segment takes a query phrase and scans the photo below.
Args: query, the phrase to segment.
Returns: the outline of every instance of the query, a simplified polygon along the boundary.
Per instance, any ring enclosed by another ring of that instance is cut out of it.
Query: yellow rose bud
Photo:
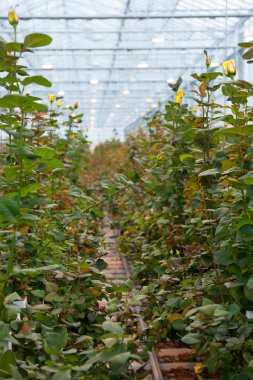
[[[179,89],[177,92],[177,97],[178,95],[181,99],[185,94],[185,91],[183,89]]]
[[[48,97],[49,102],[53,103],[55,100],[55,96],[53,94],[49,94]]]
[[[182,98],[181,97],[177,95],[175,98],[175,103],[179,103],[178,104],[180,103]]]
[[[14,9],[11,8],[8,14],[8,18],[10,25],[15,26],[19,23],[19,19]]]
[[[233,58],[232,60],[226,61],[223,62],[223,69],[224,75],[228,77],[236,75],[236,66],[235,61]]]
[[[193,109],[194,112],[197,112],[198,110],[198,106],[194,106]]]
[[[206,59],[206,67],[210,67],[211,63],[211,59],[207,54]]]
[[[203,365],[201,364],[196,364],[194,367],[194,373],[197,374],[201,373],[203,370]]]
[[[62,102],[61,100],[57,100],[57,105],[58,109],[60,106],[61,108]]]
[[[76,109],[80,107],[80,103],[78,102],[76,102],[74,106],[75,110]]]

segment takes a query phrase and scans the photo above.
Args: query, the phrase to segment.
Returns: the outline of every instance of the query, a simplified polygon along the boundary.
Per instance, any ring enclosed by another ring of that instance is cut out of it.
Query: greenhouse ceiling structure
[[[125,128],[144,116],[148,110],[157,108],[157,100],[166,101],[172,94],[168,85],[181,76],[186,87],[189,83],[191,73],[204,68],[203,50],[207,49],[212,58],[212,67],[217,69],[225,58],[233,57],[238,60],[239,71],[243,71],[247,79],[247,68],[241,61],[237,45],[240,41],[253,39],[253,31],[250,22],[253,12],[253,0],[215,0],[211,2],[206,0],[114,0],[109,1],[104,0],[32,0],[14,1],[2,0],[0,7],[1,37],[6,40],[10,39],[11,29],[6,18],[9,9],[16,6],[20,19],[18,41],[27,33],[42,32],[52,35],[53,43],[49,46],[38,50],[27,62],[24,57],[24,63],[30,66],[31,75],[41,73],[54,83],[50,92],[63,96],[65,106],[79,101],[81,110],[85,116],[85,126],[90,128],[90,137],[93,141],[102,140],[111,136],[115,128],[122,137]],[[34,89],[33,94],[45,99],[48,95],[48,89]]]

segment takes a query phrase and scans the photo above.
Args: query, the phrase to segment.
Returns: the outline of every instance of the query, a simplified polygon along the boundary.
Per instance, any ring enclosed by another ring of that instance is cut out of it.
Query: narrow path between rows
[[[161,343],[156,351],[150,353],[150,357],[149,364],[146,368],[150,370],[150,376],[145,380],[196,380],[196,375],[194,372],[194,367],[197,363],[197,357],[193,353],[191,349],[181,347],[175,344]],[[130,277],[131,273],[131,269],[129,264],[126,259],[119,254],[117,246],[117,239],[119,232],[112,228],[110,218],[107,214],[105,220],[104,234],[105,238],[105,246],[108,254],[102,258],[108,265],[104,272],[107,277],[116,284],[123,281]],[[141,329],[145,329],[145,324],[141,318],[140,319],[139,323]],[[203,375],[203,379],[207,379],[209,378]]]

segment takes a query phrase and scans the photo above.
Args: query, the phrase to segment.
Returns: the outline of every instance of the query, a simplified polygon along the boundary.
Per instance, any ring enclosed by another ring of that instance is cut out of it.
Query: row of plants
[[[253,378],[253,260],[252,252],[253,228],[253,111],[250,101],[253,94],[253,86],[250,82],[236,78],[236,65],[234,59],[223,63],[223,73],[211,70],[211,59],[205,50],[206,72],[193,74],[194,84],[192,89],[187,95],[182,88],[181,78],[171,86],[175,94],[174,100],[167,103],[163,109],[146,117],[146,126],[128,137],[127,141],[115,150],[115,142],[98,147],[93,160],[113,149],[118,162],[122,160],[122,176],[135,183],[134,189],[130,187],[112,203],[111,210],[116,225],[121,231],[119,242],[120,251],[133,263],[133,279],[141,289],[141,293],[146,299],[143,316],[148,325],[146,342],[149,347],[163,341],[174,341],[193,348],[199,354],[207,358],[196,366],[196,377],[200,380],[203,372],[208,371],[210,376],[228,380],[247,380]],[[251,63],[253,44],[242,43],[240,48],[249,48],[243,56]]]
[[[142,361],[141,352],[137,352],[138,341],[136,336],[128,333],[120,323],[111,320],[111,316],[115,315],[118,303],[128,286],[114,285],[107,280],[101,271],[107,266],[102,257],[106,253],[101,232],[103,213],[99,207],[106,198],[92,194],[92,187],[83,174],[88,163],[89,145],[82,126],[83,115],[78,112],[79,104],[63,108],[62,99],[50,94],[45,105],[42,99],[32,96],[30,89],[37,85],[51,88],[51,82],[39,75],[30,76],[28,68],[19,62],[35,50],[51,43],[51,37],[44,34],[29,34],[20,43],[17,38],[18,17],[15,10],[10,10],[8,18],[13,30],[14,41],[0,41],[0,83],[2,96],[0,100],[0,128],[4,136],[1,143],[0,162],[0,235],[0,379],[125,379],[142,378],[144,371],[134,371],[130,364],[134,361]],[[119,176],[114,192],[122,191],[126,185]],[[102,300],[109,302],[107,309],[103,306]],[[59,129],[66,130],[62,138]]]

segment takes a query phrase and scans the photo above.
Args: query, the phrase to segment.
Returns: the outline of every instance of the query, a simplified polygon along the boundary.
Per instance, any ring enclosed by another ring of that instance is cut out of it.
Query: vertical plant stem
[[[8,277],[11,273],[13,269],[13,264],[16,252],[16,226],[14,226],[12,242],[11,244],[9,258],[8,257],[7,272]]]

